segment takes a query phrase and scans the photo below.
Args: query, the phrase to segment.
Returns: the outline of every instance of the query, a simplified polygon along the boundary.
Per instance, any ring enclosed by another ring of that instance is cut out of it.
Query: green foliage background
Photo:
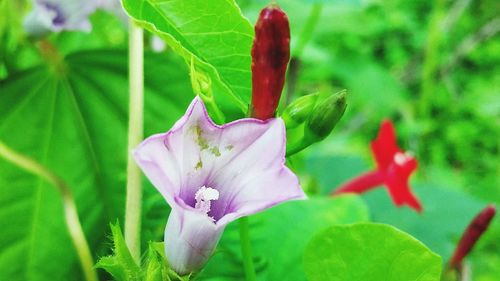
[[[315,199],[308,206],[284,205],[252,218],[257,268],[261,279],[275,280],[290,273],[289,280],[305,280],[300,257],[306,242],[317,232],[335,223],[342,224],[368,220],[391,224],[412,235],[447,260],[467,223],[488,202],[500,203],[500,73],[499,2],[494,0],[380,1],[333,0],[329,1],[284,0],[278,2],[291,18],[292,52],[300,63],[295,89],[287,94],[288,100],[315,92],[332,92],[345,88],[349,92],[347,113],[329,138],[289,159],[289,165],[299,174],[303,187],[313,196],[326,194],[344,181],[373,167],[368,146],[384,117],[395,121],[401,146],[415,153],[421,164],[412,186],[424,205],[424,213],[419,215],[407,209],[395,209],[384,190],[377,190],[361,197],[346,197],[333,200]],[[55,50],[42,46],[23,32],[21,21],[31,5],[25,1],[0,0],[0,140],[42,163],[59,175],[72,187],[84,228],[96,258],[109,254],[109,222],[123,219],[126,156],[127,88],[127,27],[118,17],[100,10],[92,15],[92,33],[68,32],[52,34],[46,39]],[[161,53],[152,53],[148,33],[145,72],[146,101],[145,135],[166,131],[183,113],[194,94],[189,79],[189,58],[194,55],[197,69],[207,73],[213,82],[215,99],[229,120],[241,117],[249,100],[249,47],[253,33],[251,26],[266,1],[242,1],[237,1],[246,20],[230,1],[215,1],[221,5],[164,8],[162,12],[179,20],[159,29],[159,34],[171,46]],[[82,280],[81,271],[64,225],[60,198],[53,187],[0,159],[0,280]],[[495,281],[500,275],[500,225],[498,217],[469,259],[474,281]],[[242,280],[236,228],[229,226],[217,252],[200,276],[199,280]],[[145,179],[143,242],[161,240],[169,208]],[[221,24],[212,26],[213,19],[182,25],[196,15],[185,13],[186,9],[218,12]],[[219,32],[230,29],[235,22],[241,23],[237,33],[222,38],[199,35],[208,26]],[[272,247],[287,224],[291,227],[281,245]],[[173,35],[161,31],[178,25],[186,27]],[[110,277],[101,272],[103,280]]]

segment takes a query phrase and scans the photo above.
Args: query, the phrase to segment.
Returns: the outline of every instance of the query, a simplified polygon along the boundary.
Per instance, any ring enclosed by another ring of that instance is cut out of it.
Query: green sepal
[[[314,136],[315,142],[322,140],[328,136],[339,121],[343,115],[345,111],[347,106],[346,97],[346,89],[339,92],[329,96],[322,100],[318,102],[314,108],[310,117],[307,122],[305,127],[308,131],[304,132],[305,137],[312,137],[307,133],[309,132],[315,135]]]
[[[158,256],[157,251],[153,247],[152,242],[149,243],[144,268],[144,281],[157,281],[170,280],[166,278],[164,278],[166,275],[165,270],[164,271],[165,266],[162,261]]]
[[[126,244],[119,225],[111,225],[113,248],[113,255],[102,257],[96,265],[96,268],[101,268],[110,273],[115,281],[189,281],[192,275],[180,276],[172,270],[169,266],[165,256],[163,242],[149,242],[147,250],[142,259],[142,269],[134,260]]]
[[[308,120],[315,106],[319,96],[319,94],[311,94],[300,97],[295,100],[289,105],[286,108],[283,112],[282,116],[281,116],[284,121],[286,125],[287,129],[292,129],[297,127]]]
[[[114,225],[112,224],[110,225],[112,233],[113,249],[113,255],[104,257],[101,258],[96,265],[96,268],[101,268],[105,270],[111,274],[116,281],[141,281],[141,270],[134,260],[126,244],[120,227],[118,223]]]
[[[322,140],[327,137],[338,123],[345,111],[347,106],[346,97],[346,89],[334,94],[327,95],[323,94],[316,94],[303,97],[303,100],[297,99],[287,108],[283,114],[287,129],[287,150],[286,155],[287,157],[299,152],[313,144]],[[311,103],[314,98],[315,102]]]

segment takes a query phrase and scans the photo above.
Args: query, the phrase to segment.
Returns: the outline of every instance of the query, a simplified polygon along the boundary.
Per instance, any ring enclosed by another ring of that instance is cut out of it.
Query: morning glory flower
[[[24,21],[25,30],[30,34],[36,36],[41,36],[49,32],[58,32],[64,30],[77,30],[89,32],[91,29],[91,24],[87,17],[95,11],[99,4],[98,0],[81,1],[75,0],[35,0],[33,3],[33,9],[26,17]]]
[[[134,152],[135,159],[145,174],[172,208],[165,230],[165,251],[170,266],[179,274],[186,274],[200,269],[213,252],[226,225],[238,218],[256,213],[288,200],[304,199],[305,195],[299,184],[297,177],[285,166],[285,128],[282,120],[273,118],[263,121],[250,118],[242,119],[220,126],[212,122],[201,99],[197,96],[189,107],[185,115],[166,133],[154,135],[146,139]]]
[[[377,169],[359,176],[344,184],[339,188],[333,192],[334,195],[344,193],[363,193],[382,184],[386,186],[393,201],[396,206],[407,205],[419,212],[422,211],[422,206],[410,189],[408,182],[411,175],[417,168],[418,163],[411,153],[402,151],[397,144],[394,126],[390,120],[384,120],[381,125],[377,138],[371,144],[371,150],[377,164]]]

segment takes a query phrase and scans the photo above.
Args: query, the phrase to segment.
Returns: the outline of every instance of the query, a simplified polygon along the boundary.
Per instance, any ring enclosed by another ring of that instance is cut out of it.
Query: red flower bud
[[[449,263],[450,268],[458,268],[461,264],[464,258],[472,249],[478,240],[487,229],[496,212],[495,206],[489,205],[480,212],[473,220],[469,225],[464,232],[460,241]]]
[[[284,84],[287,65],[290,57],[290,29],[287,15],[276,5],[273,4],[263,9],[255,26],[255,37],[252,50],[252,99],[251,116],[263,120],[274,117],[279,101]]]

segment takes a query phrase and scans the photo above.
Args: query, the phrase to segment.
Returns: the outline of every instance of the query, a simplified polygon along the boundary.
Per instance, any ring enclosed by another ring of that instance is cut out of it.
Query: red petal
[[[395,165],[391,166],[391,167],[385,175],[386,177],[384,181],[388,189],[390,195],[394,202],[396,206],[408,205],[410,207],[414,209],[418,212],[422,212],[422,207],[419,201],[416,197],[411,190],[408,182],[410,177],[413,172],[417,167],[417,162],[414,158],[402,166]]]
[[[371,149],[378,166],[380,170],[385,170],[392,164],[394,160],[394,156],[397,152],[401,152],[400,148],[397,146],[397,142],[395,134],[395,130],[393,124],[390,120],[387,119],[382,122],[377,138],[371,143]]]

